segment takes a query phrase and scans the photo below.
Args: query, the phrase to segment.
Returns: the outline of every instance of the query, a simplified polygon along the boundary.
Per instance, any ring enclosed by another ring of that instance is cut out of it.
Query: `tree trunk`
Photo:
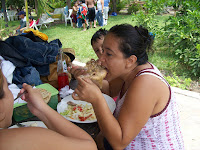
[[[116,1],[117,0],[112,0],[113,4],[113,12],[117,12]]]
[[[35,11],[37,15],[38,13],[38,2],[39,1],[35,0]]]
[[[5,0],[1,0],[3,10],[4,16],[4,21],[6,22],[5,27],[8,27],[8,20],[6,10]]]
[[[28,4],[27,0],[24,0],[26,13],[26,27],[29,28],[29,18],[28,13],[29,15],[28,10]]]

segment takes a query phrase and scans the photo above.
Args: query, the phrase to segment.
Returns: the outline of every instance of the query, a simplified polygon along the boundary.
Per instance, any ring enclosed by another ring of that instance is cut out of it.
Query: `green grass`
[[[51,41],[55,39],[60,39],[63,48],[72,48],[75,50],[76,56],[77,59],[82,62],[86,62],[90,59],[93,58],[97,58],[93,50],[92,49],[90,42],[92,36],[96,31],[100,29],[100,27],[90,29],[84,32],[83,33],[82,28],[72,28],[69,23],[66,27],[64,23],[62,24],[58,24],[49,26],[47,29],[44,26],[40,31],[48,35],[49,38],[48,41]],[[164,70],[169,70],[167,64],[170,64],[170,62],[173,64],[172,62],[176,62],[175,58],[169,55],[171,54],[166,54],[166,50],[162,50],[157,47],[155,52],[154,55],[150,55],[150,59],[154,64],[158,66],[159,69]],[[116,16],[110,16],[108,20],[108,25],[103,27],[104,28],[108,30],[113,26],[117,24],[126,23],[130,24],[134,26],[135,24],[132,20],[132,16],[130,15],[120,15]],[[169,17],[167,16],[156,16],[159,21],[159,25],[162,26],[164,21]],[[9,27],[16,27],[19,25],[19,21],[10,21],[12,22],[7,22],[9,23]],[[164,63],[159,63],[162,62]]]
[[[76,58],[77,59],[82,62],[86,62],[90,59],[93,58],[97,58],[93,50],[92,49],[90,42],[92,36],[96,31],[100,29],[100,27],[90,29],[84,32],[83,33],[82,28],[72,28],[69,23],[66,27],[64,23],[62,24],[58,24],[49,26],[47,29],[44,26],[40,31],[48,35],[49,38],[48,41],[51,41],[55,39],[60,39],[63,48],[72,48],[75,50]],[[154,55],[150,55],[150,61],[151,61],[156,65],[157,65],[159,69],[164,70],[165,70],[170,73],[170,69],[177,67],[177,63],[176,65],[177,60],[166,50],[168,48],[161,49],[160,47],[156,47],[156,51]],[[113,26],[117,24],[126,23],[130,24],[134,26],[135,24],[132,20],[132,16],[130,15],[120,15],[116,16],[110,16],[108,20],[108,25],[103,27],[104,28],[108,30]],[[169,16],[165,15],[167,16],[156,16],[159,21],[159,25],[161,26],[165,25],[163,23]],[[10,21],[12,22],[8,22],[9,28],[15,28],[19,25],[19,21]]]
[[[82,30],[82,28],[77,28],[73,29],[70,25],[66,26],[63,24],[58,24],[60,25],[52,26],[50,28],[42,30],[40,31],[48,35],[49,39],[49,41],[56,39],[60,39],[63,45],[63,48],[72,48],[75,50],[76,56],[77,59],[82,62],[86,62],[87,61],[91,58],[97,58],[95,54],[92,49],[90,42],[92,36],[96,31],[100,29],[100,27],[90,29],[84,32],[80,30]],[[126,23],[128,23],[134,25],[134,23],[130,20],[132,20],[130,15],[122,15],[118,16],[111,16],[108,21],[108,25],[103,27],[104,28],[108,30],[113,26],[117,24]]]

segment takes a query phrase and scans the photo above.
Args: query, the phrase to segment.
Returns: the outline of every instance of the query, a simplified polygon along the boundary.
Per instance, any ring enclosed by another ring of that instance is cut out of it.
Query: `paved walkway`
[[[180,119],[183,136],[185,144],[185,149],[188,150],[200,150],[200,93],[193,92],[185,90],[182,90],[178,88],[173,88],[175,92],[180,112]]]
[[[183,136],[185,144],[185,149],[188,150],[200,150],[200,93],[184,90],[178,89],[180,88],[173,87],[173,89],[175,93],[180,112],[180,119]],[[73,63],[80,66],[84,66],[86,64],[75,61]]]

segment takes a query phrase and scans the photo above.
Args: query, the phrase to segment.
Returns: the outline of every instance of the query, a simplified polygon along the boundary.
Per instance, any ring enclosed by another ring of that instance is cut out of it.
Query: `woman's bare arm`
[[[97,150],[96,146],[94,142],[90,140],[85,140],[69,137],[64,136],[51,130],[38,127],[28,127],[24,128],[6,129],[0,130],[0,149],[3,150],[14,150],[18,149],[23,150],[57,150],[55,149],[61,150],[71,149],[92,150]]]
[[[98,122],[100,128],[104,135],[107,139],[113,148],[114,149],[123,149],[136,137],[148,120],[155,110],[160,111],[163,109],[167,102],[165,101],[163,106],[158,109],[155,109],[157,105],[158,100],[161,96],[159,95],[165,95],[165,100],[170,93],[167,93],[168,87],[164,87],[159,83],[163,82],[155,77],[151,76],[147,76],[143,75],[134,80],[131,84],[127,93],[123,104],[120,111],[119,116],[117,119],[112,115],[106,102],[103,96],[97,87],[90,80],[86,79],[78,79],[79,84],[75,92],[79,96],[73,95],[73,99],[81,99],[92,103]],[[165,89],[166,90],[160,90]]]

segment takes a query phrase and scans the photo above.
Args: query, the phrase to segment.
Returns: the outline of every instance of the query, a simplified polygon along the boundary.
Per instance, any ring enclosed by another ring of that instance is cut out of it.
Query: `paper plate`
[[[41,121],[29,121],[25,122],[19,123],[26,126],[27,127],[40,127],[47,128],[45,124]],[[16,125],[12,125],[14,126],[8,127],[11,128],[20,128]]]
[[[74,100],[71,95],[70,95],[66,97],[61,100],[62,101],[58,103],[57,107],[57,111],[60,115],[60,113],[65,111],[66,109],[67,111],[67,106],[69,105],[66,103],[70,101],[77,104],[81,104],[86,105],[84,104],[88,104],[92,105],[90,103],[83,101],[78,100]],[[115,101],[110,96],[103,94],[104,97],[107,103],[109,108],[110,108],[111,112],[113,113],[116,107]],[[66,116],[62,116],[64,117],[68,120],[73,122],[80,123],[92,123],[98,121],[96,120],[87,120],[83,121],[77,120],[72,119]]]

